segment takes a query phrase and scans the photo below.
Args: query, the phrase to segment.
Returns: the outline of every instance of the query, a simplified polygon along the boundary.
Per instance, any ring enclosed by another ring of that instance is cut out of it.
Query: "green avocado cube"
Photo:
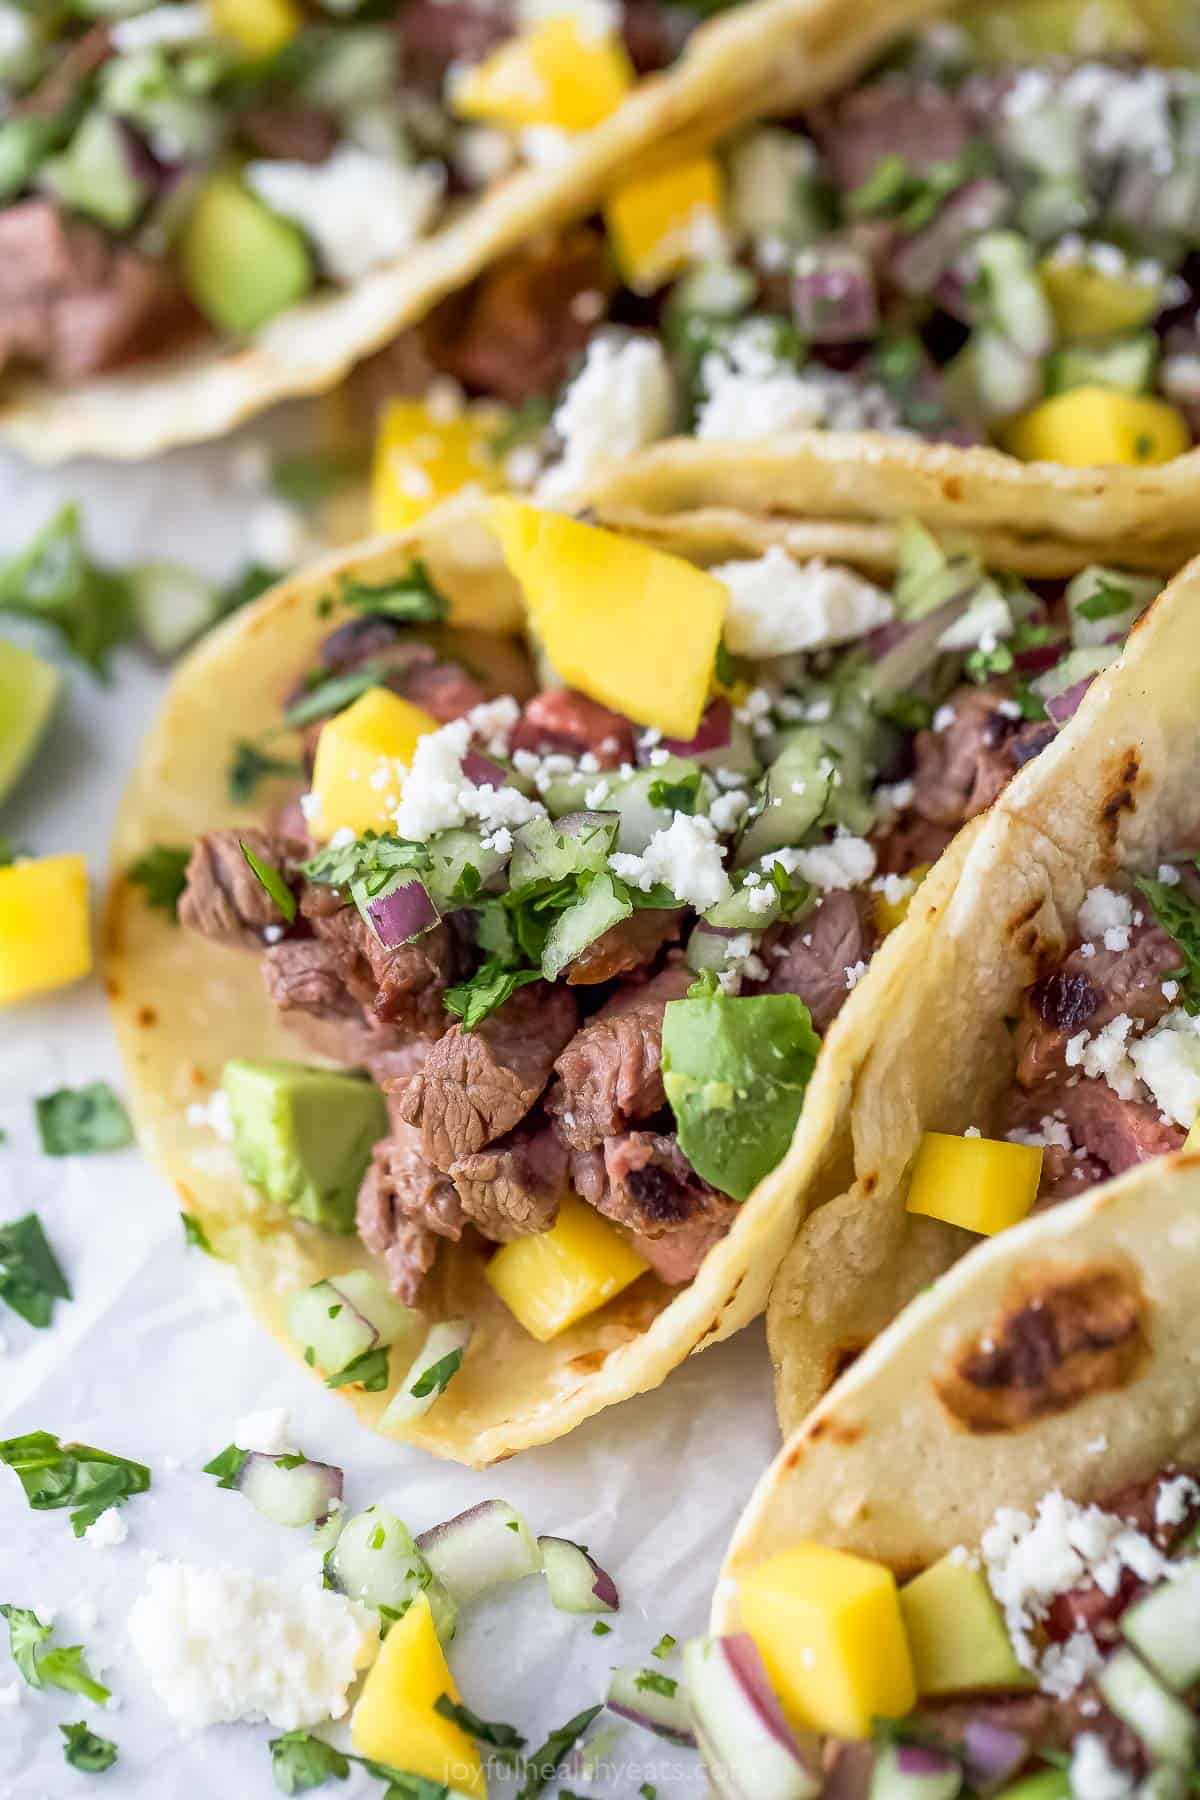
[[[945,1556],[900,1590],[900,1605],[912,1656],[918,1692],[923,1698],[999,1689],[1027,1689],[1035,1685],[1032,1675],[1018,1662],[1000,1609],[982,1570]]]
[[[59,675],[54,667],[12,642],[0,638],[0,802],[5,798],[32,757],[49,723],[59,691]]]
[[[223,173],[211,177],[203,186],[182,229],[177,249],[180,276],[193,301],[217,328],[240,336],[251,334],[278,313],[302,299],[314,285],[315,271],[307,243],[296,226],[271,210],[233,174]]]
[[[357,1194],[375,1143],[387,1133],[388,1118],[383,1095],[366,1077],[281,1060],[255,1061],[237,1059],[226,1065],[221,1082],[230,1104],[235,1148],[244,1179],[278,1206],[315,1225],[341,1233],[354,1231]]]

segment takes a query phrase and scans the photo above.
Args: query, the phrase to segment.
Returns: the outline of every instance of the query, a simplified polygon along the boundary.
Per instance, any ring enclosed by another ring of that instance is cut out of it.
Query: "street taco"
[[[972,1236],[1011,1221],[1010,1205],[1045,1207],[1184,1143],[1200,1108],[1200,1047],[1195,1024],[1198,927],[1195,860],[1200,820],[1194,769],[1195,606],[1200,572],[1194,563],[1169,587],[1133,632],[1121,659],[1090,684],[1069,727],[1013,780],[984,822],[964,859],[953,900],[926,936],[921,977],[881,1013],[874,1043],[848,1097],[846,1125],[854,1144],[849,1179],[838,1197],[809,1217],[775,1284],[768,1320],[784,1429],[794,1427],[840,1372],[907,1301],[970,1245]]]
[[[1200,1743],[1195,1712],[1200,1445],[1195,1309],[1200,1164],[1175,1156],[1136,1170],[973,1251],[909,1307],[790,1437],[755,1492],[727,1555],[712,1611],[713,1636],[684,1649],[693,1719],[720,1794],[790,1800],[956,1800],[959,1795],[1000,1795],[1007,1800],[1143,1800],[1188,1792]]]
[[[0,54],[0,256],[6,271],[0,299],[0,433],[38,461],[88,453],[131,458],[220,433],[287,395],[320,392],[505,251],[593,205],[613,171],[704,121],[713,130],[846,72],[861,46],[842,46],[839,0],[763,0],[702,24],[711,7],[602,0],[589,7],[530,0],[499,7],[412,0],[360,7],[280,0],[164,7],[136,0],[113,8],[16,8]],[[929,0],[891,0],[862,34],[864,52]]]

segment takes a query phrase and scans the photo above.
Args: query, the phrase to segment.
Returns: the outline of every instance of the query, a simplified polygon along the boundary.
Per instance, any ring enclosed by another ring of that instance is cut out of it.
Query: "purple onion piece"
[[[982,1794],[988,1794],[1007,1785],[1029,1754],[1028,1740],[1022,1734],[979,1718],[966,1724],[962,1744],[967,1778],[971,1787]]]
[[[946,1753],[916,1744],[900,1744],[895,1747],[895,1765],[903,1775],[915,1777],[941,1775],[956,1767],[955,1759]]]
[[[1089,675],[1066,689],[1045,699],[1044,704],[1048,716],[1055,725],[1060,728],[1070,720],[1078,709],[1086,693],[1096,678],[1095,675]]]
[[[733,709],[728,699],[718,696],[706,708],[695,736],[688,740],[663,737],[660,747],[677,756],[692,756],[727,747],[732,739]]]
[[[879,326],[879,316],[874,274],[868,259],[860,250],[837,246],[805,251],[797,255],[792,285],[792,314],[799,331],[814,344],[833,344],[859,341],[873,337]]]
[[[933,293],[941,281],[950,274],[962,252],[972,240],[997,226],[1011,210],[1012,197],[1005,184],[989,176],[968,183],[946,200],[930,222],[902,243],[892,258],[890,272],[897,286],[910,297],[926,297]]]
[[[422,883],[415,879],[369,901],[366,909],[369,922],[379,941],[386,948],[392,948],[411,940],[429,930],[439,922],[440,913]]]
[[[504,765],[474,749],[469,748],[463,756],[461,765],[463,773],[467,780],[477,786],[490,786],[497,789],[505,786],[509,779],[509,772]]]
[[[754,1707],[764,1727],[799,1762],[803,1761],[802,1753],[770,1681],[762,1655],[753,1637],[746,1633],[739,1633],[720,1639],[722,1652],[732,1672]]]
[[[1014,655],[1014,668],[1019,674],[1031,677],[1045,673],[1059,662],[1069,647],[1063,638],[1017,651]]]
[[[558,1609],[571,1612],[619,1611],[620,1599],[615,1582],[582,1545],[564,1538],[544,1534],[537,1539],[552,1602]]]
[[[893,621],[871,634],[865,643],[874,665],[870,680],[873,698],[886,700],[906,691],[932,667],[940,654],[938,646],[942,634],[965,612],[974,592],[974,582],[962,591],[915,621]]]

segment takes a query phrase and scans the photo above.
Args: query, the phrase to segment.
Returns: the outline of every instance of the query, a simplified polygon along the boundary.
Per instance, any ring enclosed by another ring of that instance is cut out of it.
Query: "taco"
[[[409,521],[424,462],[435,484],[471,479],[532,489],[544,503],[592,508],[603,521],[640,530],[705,531],[745,547],[754,532],[804,547],[803,530],[921,517],[931,528],[992,533],[1024,545],[1028,568],[1056,544],[1169,572],[1197,545],[1190,509],[1200,356],[1195,271],[1200,235],[1200,75],[1169,61],[1171,43],[1137,5],[968,6],[933,20],[846,81],[821,80],[783,123],[759,124],[657,155],[606,193],[602,216],[493,266],[414,334],[426,368],[510,409],[500,428],[481,427],[474,465],[431,462],[429,426],[406,386],[381,421],[373,507],[377,530]]]
[[[1175,1156],[1134,1171],[973,1251],[906,1310],[791,1437],[759,1485],[735,1534],[715,1597],[711,1637],[684,1649],[694,1720],[720,1795],[775,1800],[956,1800],[959,1795],[1000,1795],[1005,1800],[1143,1800],[1191,1791],[1198,1753],[1200,1433],[1194,1293],[1200,1266],[1200,1163]]]
[[[121,6],[17,8],[0,55],[0,258],[6,270],[0,301],[1,433],[38,461],[89,453],[132,458],[220,433],[283,396],[321,391],[505,250],[593,204],[612,171],[703,118],[717,128],[846,68],[837,0],[763,0],[701,25],[713,7],[599,0],[590,7],[549,0],[501,6],[391,0],[365,9],[317,0],[223,0],[186,8],[129,0]],[[925,9],[919,0],[891,0],[863,37],[876,42],[891,23]]]
[[[705,569],[616,535],[508,500],[492,505],[502,544],[461,504],[404,538],[288,584],[210,639],[179,673],[124,806],[115,859],[135,875],[114,893],[109,976],[145,1143],[248,1283],[256,1303],[336,1382],[355,1387],[364,1417],[440,1451],[477,1463],[559,1434],[608,1403],[657,1383],[692,1349],[726,1335],[758,1312],[818,1170],[845,1183],[845,1093],[897,984],[920,966],[926,921],[947,903],[973,821],[1058,728],[1153,592],[1154,582],[1098,568],[1038,591],[911,527],[906,567],[888,589],[848,567],[772,556]],[[420,1317],[457,1371],[445,1394],[410,1394],[402,1345]],[[176,858],[180,922],[145,907],[135,880],[152,852]],[[367,1280],[334,1336],[312,1333],[312,1306],[349,1308],[317,1283]],[[251,780],[292,760],[291,795],[278,777],[243,806]],[[328,1153],[315,1168],[301,1146],[336,1121]],[[338,1074],[297,1067],[306,1051],[343,1066]],[[213,1142],[232,1110],[235,1144]],[[528,610],[530,655],[515,636]]]
[[[908,991],[893,994],[847,1101],[846,1127],[854,1144],[849,1179],[839,1196],[808,1218],[776,1281],[768,1320],[784,1429],[794,1427],[852,1358],[921,1289],[983,1233],[1012,1220],[1011,1206],[1045,1206],[1183,1144],[1200,1107],[1197,964],[1200,929],[1196,876],[1200,807],[1194,775],[1195,609],[1200,570],[1194,563],[1167,589],[1133,633],[1121,658],[1089,686],[1070,725],[1005,789],[964,857],[955,894],[925,939],[920,974]]]

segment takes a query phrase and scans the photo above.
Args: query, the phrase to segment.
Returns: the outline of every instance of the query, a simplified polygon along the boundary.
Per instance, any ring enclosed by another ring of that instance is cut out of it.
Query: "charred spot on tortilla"
[[[598,1348],[580,1354],[569,1360],[568,1367],[573,1373],[588,1374],[597,1372],[605,1364],[609,1353],[607,1349]]]
[[[1101,809],[1100,820],[1102,829],[1107,836],[1115,840],[1122,813],[1136,811],[1136,800],[1135,789],[1141,770],[1139,753],[1135,746],[1131,746],[1123,754],[1111,782],[1110,791]]]
[[[1010,925],[1010,930],[1015,935],[1020,929],[1033,921],[1041,909],[1044,902],[1040,894],[1014,915]]]
[[[807,1435],[809,1443],[814,1443],[826,1439],[840,1447],[850,1447],[864,1435],[865,1426],[843,1419],[833,1411],[813,1419]]]
[[[866,1342],[839,1346],[829,1359],[826,1386],[831,1387],[853,1365],[868,1346]]]
[[[981,1435],[1019,1431],[1041,1419],[1065,1411],[1095,1395],[1122,1389],[1139,1375],[1150,1353],[1149,1308],[1136,1268],[1122,1259],[1106,1258],[1062,1269],[1047,1265],[1025,1272],[1015,1281],[994,1322],[954,1353],[950,1367],[933,1378],[934,1391],[954,1422],[971,1433]]]
[[[868,1197],[876,1191],[879,1183],[879,1171],[872,1171],[861,1177],[861,1190],[864,1196]]]
[[[150,1028],[158,1023],[158,1014],[154,1008],[148,1005],[139,1008],[137,1015],[137,1023],[144,1028]]]

